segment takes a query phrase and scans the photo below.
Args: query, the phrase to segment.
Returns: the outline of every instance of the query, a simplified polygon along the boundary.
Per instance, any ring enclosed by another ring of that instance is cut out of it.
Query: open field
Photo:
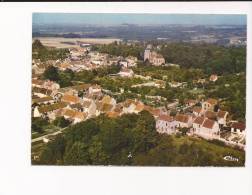
[[[120,39],[112,38],[70,38],[52,37],[36,37],[32,40],[38,39],[40,40],[42,44],[49,47],[64,48],[69,48],[80,47],[75,43],[78,41],[85,43],[92,44],[109,44],[115,41],[121,41]]]

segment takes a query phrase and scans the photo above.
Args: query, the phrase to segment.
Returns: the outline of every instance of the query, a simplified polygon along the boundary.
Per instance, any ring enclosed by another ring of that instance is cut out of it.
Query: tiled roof
[[[91,85],[92,84],[79,84],[81,85],[77,85],[70,87],[73,89],[79,91],[88,89]]]
[[[193,124],[194,123],[201,125],[202,125],[202,124],[204,121],[204,117],[198,117],[194,120]]]
[[[71,95],[69,95],[65,94],[61,99],[62,102],[73,103],[79,103],[80,99],[79,101],[79,97]]]
[[[175,118],[177,122],[178,121],[180,122],[187,123],[189,120],[189,116],[187,115],[181,114],[177,114]]]
[[[140,103],[137,103],[135,110],[139,112],[141,112],[144,108],[144,104]]]
[[[107,116],[111,118],[115,118],[121,115],[120,114],[120,113],[113,111],[109,111],[108,113],[107,111]]]
[[[193,108],[193,112],[195,112],[200,113],[202,110],[202,108],[198,106],[196,106]]]
[[[212,129],[214,125],[215,121],[209,119],[205,119],[204,124],[203,122],[203,127],[210,129]]]
[[[110,103],[112,99],[110,96],[107,95],[103,97],[101,101],[102,101],[102,103],[110,104]]]
[[[102,108],[102,103],[100,101],[96,101],[95,103],[97,108],[97,110],[101,110]]]
[[[48,101],[53,100],[53,98],[49,96],[44,97],[40,98],[32,99],[32,103],[39,103]]]
[[[212,105],[216,105],[218,102],[216,99],[210,98],[207,100],[208,103]]]
[[[49,95],[49,97],[52,93],[52,90],[47,89],[43,88],[33,87],[32,90],[33,93],[40,93],[45,95]]]
[[[161,111],[158,109],[154,109],[150,111],[152,115],[156,116],[160,116],[161,115]]]
[[[103,112],[107,112],[111,111],[111,110],[113,107],[113,105],[109,104],[103,104],[101,110]]]
[[[43,85],[44,83],[44,81],[43,80],[33,79],[32,80],[32,84],[39,85]]]
[[[75,118],[77,118],[83,120],[87,117],[87,114],[83,112],[79,112],[74,110],[69,109],[65,109],[64,116],[67,116],[74,119]]]
[[[159,120],[170,122],[174,121],[174,118],[172,116],[166,115],[161,115],[158,117],[158,121]]]
[[[216,119],[217,115],[215,112],[210,111],[206,111],[205,113],[205,117],[209,118],[210,119]]]
[[[231,124],[231,127],[236,129],[245,130],[246,127],[244,123],[239,122],[235,122]]]
[[[82,103],[83,107],[87,107],[86,108],[90,106],[91,105],[91,101],[85,101]]]
[[[217,114],[217,117],[220,118],[224,118],[227,114],[229,112],[219,110]]]
[[[79,103],[75,103],[77,104],[71,104],[70,107],[74,109],[74,108],[81,109],[83,106]]]
[[[198,101],[191,99],[187,99],[189,100],[185,100],[185,104],[196,104],[197,102]]]
[[[39,107],[38,108],[38,109],[40,113],[44,113],[52,111],[63,108],[67,106],[65,103],[61,102],[53,104],[50,105],[47,105]]]
[[[135,104],[135,101],[131,99],[126,99],[123,103],[125,107],[129,107],[131,104]]]

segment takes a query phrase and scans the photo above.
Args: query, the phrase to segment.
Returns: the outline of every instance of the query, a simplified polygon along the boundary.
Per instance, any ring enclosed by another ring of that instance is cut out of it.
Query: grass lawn
[[[244,166],[245,160],[245,151],[230,147],[230,146],[216,144],[206,140],[199,138],[195,137],[183,136],[179,137],[174,135],[173,138],[175,146],[178,148],[183,144],[189,144],[187,145],[195,144],[204,151],[211,156],[216,163],[216,166]],[[227,161],[222,158],[226,156],[231,156],[239,159],[238,163],[234,161],[233,162]]]

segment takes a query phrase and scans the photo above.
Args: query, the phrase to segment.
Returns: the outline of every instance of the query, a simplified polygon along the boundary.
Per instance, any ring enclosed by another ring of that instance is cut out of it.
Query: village
[[[49,80],[42,80],[38,77],[43,74],[46,68],[40,60],[34,59],[32,69],[33,73],[32,78],[32,117],[37,118],[46,118],[51,122],[59,117],[63,117],[67,120],[74,124],[96,117],[102,114],[112,118],[119,117],[125,114],[139,113],[145,110],[152,114],[156,122],[156,131],[162,134],[174,134],[183,133],[189,136],[198,137],[208,140],[218,140],[228,145],[238,147],[245,150],[245,140],[246,136],[245,123],[235,120],[230,119],[228,111],[219,109],[219,99],[209,98],[186,99],[182,104],[176,100],[164,106],[151,106],[144,103],[138,98],[127,98],[126,100],[119,102],[113,97],[111,91],[97,84],[91,83],[75,82],[74,86],[62,87],[56,82]],[[46,62],[62,71],[69,69],[76,73],[84,70],[88,71],[103,67],[115,65],[120,66],[120,71],[116,74],[107,75],[108,77],[141,78],[146,82],[130,86],[133,88],[140,88],[144,86],[161,88],[165,88],[166,83],[163,80],[153,79],[149,76],[144,76],[133,72],[132,68],[137,66],[138,58],[131,56],[126,57],[118,56],[112,56],[108,54],[90,50],[92,45],[80,43],[80,48],[69,49],[71,54],[64,60],[50,60]],[[180,65],[166,63],[162,55],[153,50],[151,45],[147,45],[144,54],[144,61],[148,61],[153,66],[178,66]],[[218,76],[215,73],[208,78],[202,78],[193,82],[199,83],[208,81],[213,83],[218,80]],[[42,136],[34,138],[32,142],[42,140],[49,143],[51,132]],[[183,88],[187,83],[180,82],[169,82],[170,88]],[[158,101],[163,101],[164,97],[158,96],[147,96]],[[119,95],[124,93],[124,89],[120,89]]]

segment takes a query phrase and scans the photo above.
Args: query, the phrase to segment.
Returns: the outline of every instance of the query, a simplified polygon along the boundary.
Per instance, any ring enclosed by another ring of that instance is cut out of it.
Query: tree
[[[65,150],[65,139],[60,135],[58,135],[54,140],[48,143],[46,147],[43,151],[40,158],[40,164],[45,164],[49,165],[62,164],[62,162]]]
[[[32,131],[40,133],[42,133],[44,129],[49,123],[47,120],[39,117],[37,118],[32,118]]]
[[[89,156],[88,151],[88,146],[85,144],[81,142],[76,142],[69,148],[71,149],[66,150],[64,157],[64,164],[67,165],[81,165],[90,164]]]
[[[59,77],[58,69],[57,68],[53,66],[49,66],[45,71],[43,74],[43,77],[46,79],[48,79],[52,81],[59,81],[60,78]]]
[[[41,40],[35,39],[32,45],[32,50],[35,51],[42,49],[45,49],[44,45],[39,41]]]
[[[71,124],[71,122],[63,117],[59,117],[57,118],[53,121],[53,123],[54,125],[59,127],[64,128]]]
[[[179,129],[182,135],[186,135],[187,133],[188,131],[189,133],[189,128],[184,127]]]
[[[109,156],[103,149],[103,145],[101,141],[100,141],[98,137],[95,137],[93,138],[88,150],[90,157],[90,158],[92,165],[107,165],[109,160]]]

